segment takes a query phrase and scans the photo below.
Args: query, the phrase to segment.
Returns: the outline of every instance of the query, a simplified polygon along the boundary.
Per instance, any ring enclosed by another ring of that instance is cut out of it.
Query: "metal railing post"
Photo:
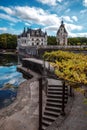
[[[39,80],[39,130],[43,129],[42,128],[42,77],[40,77]]]
[[[70,95],[72,98],[72,87],[70,85]]]
[[[62,108],[61,115],[64,116],[65,114],[65,104],[64,106],[65,102],[64,104],[65,98],[65,81],[63,81],[63,87],[62,100]]]

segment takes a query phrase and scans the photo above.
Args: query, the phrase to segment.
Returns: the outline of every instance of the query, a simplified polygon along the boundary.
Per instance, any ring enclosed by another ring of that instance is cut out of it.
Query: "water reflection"
[[[9,104],[15,100],[17,93],[17,89],[20,83],[22,83],[24,80],[25,82],[25,80],[22,75],[21,73],[17,72],[17,56],[13,55],[0,55],[0,108],[2,108],[9,105]]]
[[[3,66],[1,65],[5,66],[16,65],[18,60],[18,59],[17,55],[3,54],[5,55],[1,54],[0,55],[0,66]]]

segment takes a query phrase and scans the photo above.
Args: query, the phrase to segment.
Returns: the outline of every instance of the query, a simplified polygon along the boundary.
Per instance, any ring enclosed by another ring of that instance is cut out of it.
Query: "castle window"
[[[34,44],[35,43],[32,43],[32,47]]]
[[[39,45],[39,43],[36,44]]]

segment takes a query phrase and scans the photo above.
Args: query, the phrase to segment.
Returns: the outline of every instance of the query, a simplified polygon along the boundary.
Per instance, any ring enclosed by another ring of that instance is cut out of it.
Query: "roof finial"
[[[63,26],[63,17],[61,23]]]
[[[24,34],[26,32],[26,28],[24,26]]]

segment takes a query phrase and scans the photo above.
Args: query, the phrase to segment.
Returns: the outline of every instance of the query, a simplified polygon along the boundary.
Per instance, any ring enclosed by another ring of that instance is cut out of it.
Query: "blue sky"
[[[62,18],[64,21],[64,23],[70,37],[79,36],[86,36],[87,38],[87,0],[48,0],[0,0],[0,33],[5,33],[20,34],[23,30],[24,27],[29,28],[35,29],[40,28],[44,31],[47,31],[47,34],[56,36],[56,33],[60,25]]]

